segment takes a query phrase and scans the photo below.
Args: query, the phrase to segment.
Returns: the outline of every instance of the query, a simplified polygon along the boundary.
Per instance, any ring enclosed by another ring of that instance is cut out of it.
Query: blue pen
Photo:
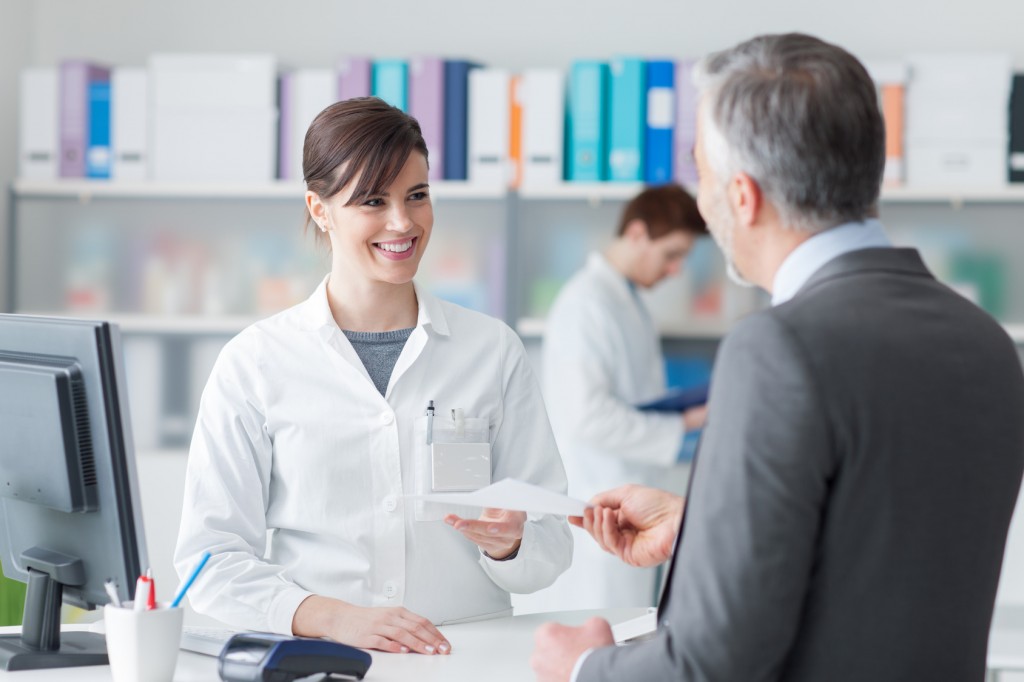
[[[207,551],[202,556],[200,560],[184,583],[179,589],[170,605],[171,608],[178,607],[186,592],[191,586],[211,556],[211,552]]]

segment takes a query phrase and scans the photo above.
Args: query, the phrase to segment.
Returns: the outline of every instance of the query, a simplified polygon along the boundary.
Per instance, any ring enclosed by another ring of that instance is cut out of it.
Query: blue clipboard
[[[637,409],[644,411],[667,412],[681,413],[691,408],[706,404],[708,398],[709,384],[702,384],[696,386],[680,389],[676,389],[655,400],[637,405]]]

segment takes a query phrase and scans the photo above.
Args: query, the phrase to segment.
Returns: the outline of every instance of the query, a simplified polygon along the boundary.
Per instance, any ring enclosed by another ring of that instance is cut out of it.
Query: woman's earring
[[[326,223],[319,223],[320,230],[325,233],[327,232],[327,228]]]

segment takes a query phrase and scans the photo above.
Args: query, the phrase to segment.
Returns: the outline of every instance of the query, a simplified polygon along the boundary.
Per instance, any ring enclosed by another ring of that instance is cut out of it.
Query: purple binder
[[[693,153],[696,137],[697,105],[697,94],[692,78],[693,61],[681,61],[676,64],[677,114],[675,139],[676,151],[675,178],[677,182],[692,191],[697,187],[698,179]]]
[[[110,69],[82,60],[65,60],[60,64],[59,139],[60,152],[59,167],[59,177],[81,178],[86,176],[86,151],[90,126],[89,115],[89,84],[95,82],[110,82]]]
[[[409,83],[409,113],[418,121],[429,152],[429,180],[443,180],[444,122],[444,63],[442,59],[434,57],[421,57],[410,60]]]
[[[338,100],[342,101],[356,97],[366,97],[371,95],[371,59],[364,57],[348,57],[340,59],[337,66],[338,84]]]

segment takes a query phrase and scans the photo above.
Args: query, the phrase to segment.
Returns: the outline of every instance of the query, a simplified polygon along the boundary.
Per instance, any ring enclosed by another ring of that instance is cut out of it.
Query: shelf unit
[[[504,317],[536,353],[546,324],[535,312],[530,281],[557,260],[561,271],[546,271],[560,279],[575,261],[552,259],[561,249],[593,248],[598,240],[609,239],[619,206],[644,188],[638,183],[563,183],[547,187],[505,188],[444,181],[431,183],[439,221],[428,257],[459,249],[464,251],[504,249],[502,256],[477,254],[479,270],[492,287],[501,289]],[[10,185],[10,219],[7,226],[9,312],[55,314],[47,297],[44,310],[17,297],[19,284],[30,287],[40,279],[18,275],[25,268],[61,268],[57,241],[75,233],[70,226],[87,213],[131,225],[134,212],[175,213],[180,224],[181,216],[196,213],[207,224],[187,237],[216,239],[206,212],[222,217],[243,211],[245,217],[224,228],[250,238],[248,219],[263,226],[294,225],[300,215],[304,187],[301,183],[277,182],[248,185],[221,185],[65,180],[47,182],[19,180]],[[164,367],[155,379],[163,384],[157,434],[145,443],[146,450],[184,448],[204,368],[208,369],[222,343],[267,314],[248,313],[241,309],[232,314],[141,314],[117,312],[89,314],[117,323],[128,342],[135,343],[135,357],[160,357]],[[886,188],[880,196],[884,220],[887,213],[905,217],[959,216],[966,227],[992,219],[1003,228],[1013,225],[1024,201],[1024,187],[1009,186],[980,191],[901,188]],[[709,356],[731,323],[689,314],[662,336],[666,352]],[[1005,327],[1016,343],[1024,349],[1024,321],[1015,321]],[[34,255],[18,263],[19,237],[36,240],[26,252]],[[1024,251],[1007,255],[1008,263],[1024,262]],[[56,229],[44,220],[55,216],[68,222]],[[670,306],[676,291],[672,289],[656,306]],[[147,344],[163,350],[145,355]],[[245,251],[228,255],[245,259]]]

